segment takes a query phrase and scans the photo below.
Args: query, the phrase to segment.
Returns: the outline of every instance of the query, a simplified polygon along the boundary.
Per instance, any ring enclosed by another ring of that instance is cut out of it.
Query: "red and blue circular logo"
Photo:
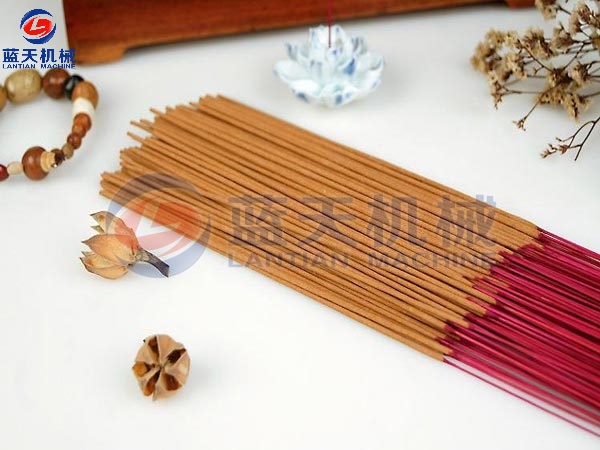
[[[23,33],[23,37],[29,42],[33,44],[43,44],[49,41],[53,36],[55,34],[56,28],[53,17],[48,11],[41,9],[32,9],[24,15],[21,21],[20,27]]]
[[[169,174],[154,173],[141,176],[131,180],[117,192],[109,207],[109,211],[126,222],[127,226],[133,229],[142,248],[148,250],[169,265],[171,277],[182,273],[194,265],[203,254],[210,237],[212,228],[210,217],[203,215],[201,211],[182,199],[189,198],[197,200],[203,198],[193,185],[184,180]],[[140,264],[132,266],[131,271],[143,276],[153,278],[161,277],[161,274],[152,267],[145,264]],[[170,201],[163,198],[167,193],[181,200]],[[139,213],[143,214],[151,220],[144,221]],[[130,192],[137,192],[132,196]]]

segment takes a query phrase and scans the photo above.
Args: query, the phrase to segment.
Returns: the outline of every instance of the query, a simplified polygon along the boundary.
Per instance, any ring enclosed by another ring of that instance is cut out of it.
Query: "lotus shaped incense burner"
[[[369,51],[363,37],[348,36],[340,25],[334,25],[331,30],[331,40],[328,27],[322,26],[310,29],[308,41],[299,44],[290,42],[286,44],[289,59],[278,62],[275,67],[275,74],[290,86],[295,96],[307,102],[332,107],[338,107],[367,96],[379,86],[384,65],[383,57],[376,53]]]

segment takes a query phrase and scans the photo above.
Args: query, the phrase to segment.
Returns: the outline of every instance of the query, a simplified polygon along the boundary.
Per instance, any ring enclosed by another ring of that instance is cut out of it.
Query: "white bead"
[[[15,175],[22,174],[23,172],[23,167],[21,163],[22,162],[12,162],[7,165],[7,170],[10,176],[11,175]]]
[[[84,113],[88,115],[92,123],[94,122],[95,109],[92,103],[88,100],[84,98],[80,97],[73,101],[72,108],[73,113],[72,114],[73,119],[78,113]]]

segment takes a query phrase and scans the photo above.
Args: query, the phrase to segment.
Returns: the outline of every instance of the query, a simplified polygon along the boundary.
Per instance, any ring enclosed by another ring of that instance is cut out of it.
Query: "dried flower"
[[[556,138],[556,143],[547,145],[549,146],[540,154],[545,158],[556,153],[564,154],[569,150],[577,150],[576,160],[586,142],[600,120],[600,116],[594,120],[588,121],[579,127],[574,134],[565,139]]]
[[[138,352],[132,370],[144,395],[148,396],[152,395],[154,400],[166,398],[172,395],[185,385],[190,369],[190,357],[182,344],[175,342],[169,335],[155,335],[145,339],[144,343]]]
[[[535,0],[535,5],[542,14],[543,18],[547,20],[554,19],[558,11],[558,7],[556,4],[556,0]]]
[[[514,123],[524,130],[526,121],[539,105],[561,106],[572,119],[579,120],[582,114],[589,106],[593,97],[600,94],[600,1],[588,2],[582,1],[569,3],[569,0],[536,0],[535,4],[545,19],[557,20],[551,37],[546,37],[541,29],[530,29],[521,35],[511,31],[507,32],[491,29],[477,46],[471,60],[473,67],[487,77],[495,107],[507,96],[518,94],[534,94],[534,105],[526,115]],[[570,149],[576,149],[578,155],[595,126],[596,121],[590,121],[583,124],[572,137],[558,140],[557,145],[552,145],[543,153],[544,157],[557,152],[564,153]],[[583,136],[582,143],[576,140],[578,136]],[[528,83],[521,89],[524,79]]]
[[[91,228],[100,233],[83,242],[91,251],[83,252],[82,262],[88,271],[107,279],[116,279],[124,276],[135,263],[146,262],[151,264],[167,277],[169,272],[169,266],[141,247],[133,230],[126,225],[124,221],[107,211],[103,211],[90,215],[98,224]]]
[[[590,77],[588,65],[583,65],[580,61],[576,61],[573,66],[569,68],[568,74],[572,80],[576,83],[581,87],[585,87],[590,82]]]

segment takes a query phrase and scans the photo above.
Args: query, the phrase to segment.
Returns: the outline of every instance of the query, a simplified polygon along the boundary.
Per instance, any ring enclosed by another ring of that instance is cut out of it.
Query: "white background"
[[[522,29],[541,20],[535,11],[510,11],[501,5],[420,13],[347,23],[347,32],[361,35],[388,60],[381,88],[368,99],[333,112],[299,103],[272,74],[273,63],[284,56],[284,41],[304,39],[306,28],[170,45],[133,51],[117,64],[78,67],[77,72],[97,85],[101,98],[93,129],[74,158],[41,183],[15,178],[0,185],[0,447],[13,450],[40,448],[85,449],[396,449],[598,449],[598,439],[452,368],[432,360],[250,270],[229,267],[226,259],[208,250],[188,272],[170,279],[149,279],[133,274],[113,283],[85,273],[78,259],[83,240],[91,236],[89,213],[108,208],[108,201],[98,195],[100,172],[118,169],[118,150],[134,144],[126,135],[130,120],[151,116],[147,109],[191,101],[209,92],[226,94],[302,126],[470,193],[493,195],[499,206],[597,251],[600,208],[597,198],[600,150],[596,136],[576,163],[571,155],[542,160],[538,154],[555,135],[566,136],[576,128],[562,112],[538,111],[522,133],[512,123],[530,107],[530,99],[512,98],[495,111],[484,78],[470,69],[469,58],[475,45],[489,27]],[[172,400],[156,403],[142,396],[129,369],[142,338],[155,332],[169,333],[186,345],[192,358],[192,371],[186,388]],[[70,105],[42,98],[28,105],[6,107],[0,120],[0,161],[6,163],[19,158],[30,145],[52,148],[64,141],[70,125]],[[19,21],[28,9],[44,7],[56,16],[59,29],[51,42],[54,49],[67,48],[63,15],[58,1],[4,3],[0,23],[0,47],[31,47],[20,34]],[[1,70],[1,79],[13,71]]]

